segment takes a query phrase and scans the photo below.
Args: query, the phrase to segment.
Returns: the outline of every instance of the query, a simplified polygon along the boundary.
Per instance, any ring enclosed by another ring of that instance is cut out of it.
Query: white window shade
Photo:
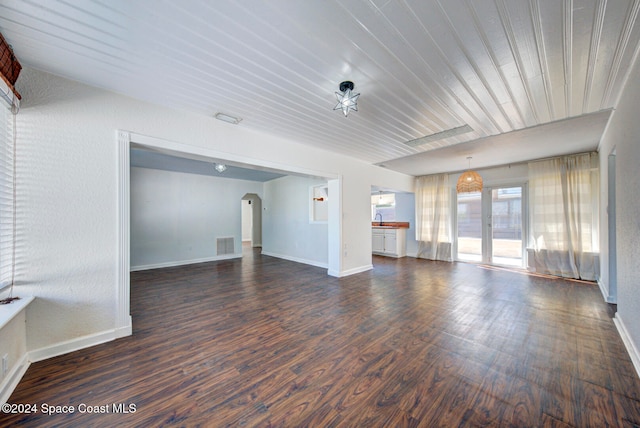
[[[0,106],[3,108],[8,107],[12,111],[17,113],[19,109],[20,104],[20,100],[15,91],[9,85],[5,80],[4,76],[0,75]]]
[[[15,124],[13,111],[17,110],[16,104],[10,104],[10,100],[3,96],[0,100],[0,211],[0,290],[10,286],[13,280],[15,227],[14,214],[14,128]]]

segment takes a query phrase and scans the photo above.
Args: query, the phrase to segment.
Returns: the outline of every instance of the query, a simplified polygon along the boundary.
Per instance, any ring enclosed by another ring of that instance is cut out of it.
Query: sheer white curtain
[[[416,238],[418,242],[418,257],[434,260],[452,261],[451,228],[451,190],[448,174],[417,177],[416,188]]]
[[[588,153],[529,163],[530,229],[529,243],[528,247],[529,267],[539,272],[567,277],[596,280],[599,273],[598,222],[598,197],[599,193],[598,174],[598,162],[596,153]]]

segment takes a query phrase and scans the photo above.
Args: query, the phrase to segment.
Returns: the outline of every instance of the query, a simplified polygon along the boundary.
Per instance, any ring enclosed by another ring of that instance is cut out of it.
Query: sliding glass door
[[[482,238],[483,234],[482,207],[481,191],[472,193],[459,193],[457,204],[457,245],[458,249],[457,254],[457,259],[462,261],[483,262],[483,243]]]
[[[485,188],[482,192],[458,194],[457,205],[457,260],[487,263],[506,266],[523,267],[523,186]]]
[[[522,217],[522,186],[515,187],[493,188],[491,191],[491,222],[489,225],[489,233],[491,237],[489,254],[491,255],[488,262],[493,264],[520,267],[523,265]]]

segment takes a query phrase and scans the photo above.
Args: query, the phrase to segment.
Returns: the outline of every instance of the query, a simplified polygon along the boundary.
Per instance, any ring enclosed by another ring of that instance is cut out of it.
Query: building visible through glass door
[[[481,194],[480,191],[471,193],[459,193],[457,203],[457,259],[464,261],[483,262],[482,239],[483,234]]]
[[[523,267],[523,255],[522,186],[498,188],[486,188],[483,192],[461,193],[457,195],[457,260],[464,261],[481,262],[499,265],[519,267]],[[492,200],[483,202],[483,196]]]

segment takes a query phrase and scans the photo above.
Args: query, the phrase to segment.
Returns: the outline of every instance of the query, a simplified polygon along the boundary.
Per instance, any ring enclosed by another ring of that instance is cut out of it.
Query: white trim
[[[608,260],[606,268],[608,275],[607,294],[608,298],[607,301],[611,303],[617,303],[617,232],[616,223],[617,219],[616,208],[616,146],[608,156],[607,160],[606,184],[607,190],[606,212]],[[603,264],[603,258],[601,258],[600,266],[601,272],[604,271]],[[600,224],[602,224],[602,218],[600,218]],[[602,197],[599,202],[602,203]],[[600,180],[603,180],[601,175]]]
[[[117,202],[118,210],[118,264],[117,268],[118,282],[116,289],[116,324],[115,331],[126,336],[132,333],[132,322],[130,314],[130,142],[131,136],[129,132],[117,130],[118,166],[118,198]]]
[[[638,375],[640,378],[640,354],[637,347],[628,332],[624,323],[620,317],[619,313],[616,313],[613,319],[615,325],[623,341]]]
[[[7,374],[0,385],[0,403],[4,404],[9,398],[12,393],[25,373],[29,365],[29,362],[26,351]],[[19,314],[23,313],[25,309],[35,298],[31,296],[25,297],[8,304],[0,306],[0,330],[6,326]],[[26,346],[26,334],[25,337],[19,337],[20,341],[24,341]],[[24,321],[18,320],[18,322],[24,323],[26,320],[26,312],[24,315]],[[15,350],[15,344],[19,343],[17,338],[13,347]]]
[[[605,302],[614,304],[616,303],[616,299],[608,294],[608,292],[603,282],[602,282],[600,277],[598,277],[596,281],[598,285],[602,295]]]
[[[28,359],[31,363],[40,361],[58,356],[82,349],[105,343],[117,339],[119,333],[118,329],[114,329],[105,331],[53,344],[53,345],[30,351],[27,353]]]
[[[0,330],[5,326],[16,316],[30,304],[35,298],[31,296],[27,297],[23,297],[8,304],[0,305]]]
[[[180,266],[201,263],[223,260],[238,258],[242,257],[242,253],[237,253],[233,254],[230,254],[205,258],[187,260],[179,261],[173,261],[154,264],[135,266],[130,267],[131,272],[148,270],[162,268]]]
[[[5,377],[4,382],[0,386],[0,404],[6,403],[22,378],[30,365],[27,354],[24,354],[20,360]]]
[[[372,263],[368,265],[366,265],[354,268],[339,272],[329,270],[328,275],[332,276],[340,278],[340,277],[344,277],[371,270],[374,268]]]
[[[133,334],[132,325],[132,319],[130,315],[128,318],[128,325],[117,327],[114,330],[116,339],[128,336],[130,336]]]
[[[328,193],[332,195],[328,202],[328,215],[327,234],[328,252],[327,256],[328,264],[328,275],[333,276],[339,276],[333,273],[337,273],[341,271],[343,264],[343,247],[343,217],[342,208],[343,188],[342,190],[343,179],[341,175],[338,179],[328,180],[327,184],[329,189]]]
[[[322,268],[329,268],[327,263],[310,260],[301,258],[284,255],[281,254],[262,251],[262,255],[265,255],[286,260],[295,262],[309,265]]]
[[[103,332],[85,336],[59,343],[50,346],[27,352],[6,379],[10,379],[4,384],[0,390],[0,402],[5,403],[24,375],[31,363],[51,358],[71,352],[112,341],[118,338],[131,335],[132,334],[131,317],[128,316],[129,322],[128,326],[124,326]]]

